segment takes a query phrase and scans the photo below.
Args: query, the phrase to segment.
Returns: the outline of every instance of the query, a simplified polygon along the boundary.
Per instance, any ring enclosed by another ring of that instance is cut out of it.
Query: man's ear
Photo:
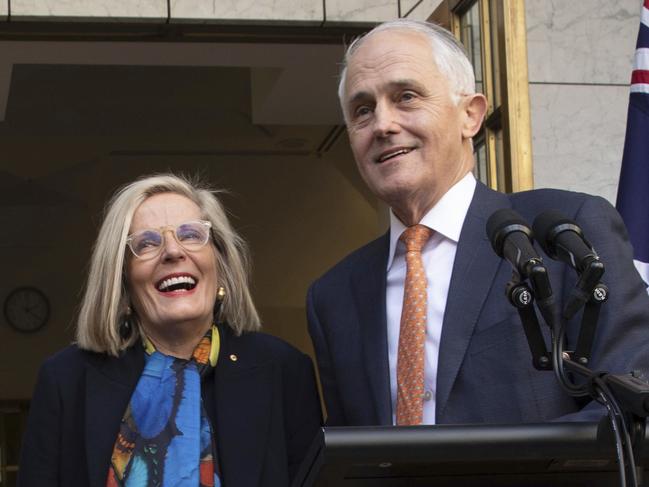
[[[462,129],[462,134],[464,138],[471,138],[479,131],[486,113],[488,104],[485,96],[479,93],[469,95],[465,95],[461,102],[461,104],[464,116],[464,121]]]

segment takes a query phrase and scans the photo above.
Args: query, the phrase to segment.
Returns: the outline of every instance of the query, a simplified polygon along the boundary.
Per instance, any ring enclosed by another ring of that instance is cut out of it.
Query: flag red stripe
[[[645,83],[649,83],[649,70],[636,70],[632,72],[631,83],[632,84]],[[649,0],[645,1],[649,2]]]

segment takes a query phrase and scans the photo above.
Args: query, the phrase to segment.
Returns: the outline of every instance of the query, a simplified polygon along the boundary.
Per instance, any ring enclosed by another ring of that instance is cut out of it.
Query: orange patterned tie
[[[397,366],[397,425],[414,425],[421,424],[423,417],[424,374],[424,349],[426,330],[427,296],[427,282],[423,264],[421,250],[434,231],[429,228],[419,224],[407,228],[399,238],[406,244],[406,262],[407,268],[404,289],[404,296],[400,327]]]

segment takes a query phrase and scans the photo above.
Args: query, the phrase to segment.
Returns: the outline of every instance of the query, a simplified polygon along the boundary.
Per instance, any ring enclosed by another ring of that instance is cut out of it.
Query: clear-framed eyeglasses
[[[186,250],[191,252],[199,250],[206,245],[210,238],[211,222],[203,220],[195,220],[182,223],[176,226],[166,226],[155,229],[144,229],[129,235],[126,242],[131,251],[137,259],[147,260],[158,256],[165,244],[165,233],[171,232],[178,244]]]

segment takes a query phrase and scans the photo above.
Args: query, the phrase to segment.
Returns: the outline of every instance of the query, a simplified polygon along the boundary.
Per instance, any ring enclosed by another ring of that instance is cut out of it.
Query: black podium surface
[[[447,425],[404,427],[334,427],[322,428],[312,445],[293,486],[335,487],[403,487],[407,486],[448,487],[555,487],[603,487],[619,485],[615,444],[606,424],[599,428],[597,423],[546,423],[519,425]],[[649,442],[645,439],[635,448],[636,463],[640,465],[640,478],[646,482],[647,476],[643,471],[649,467]]]

